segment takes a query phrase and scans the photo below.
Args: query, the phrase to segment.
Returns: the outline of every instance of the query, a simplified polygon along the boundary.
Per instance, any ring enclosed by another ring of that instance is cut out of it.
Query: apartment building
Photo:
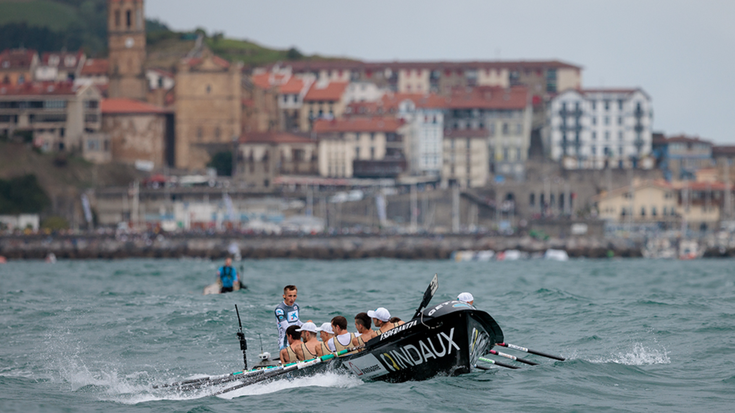
[[[144,161],[152,163],[156,168],[160,168],[167,164],[166,151],[173,142],[173,132],[171,128],[173,121],[173,110],[166,109],[135,100],[123,98],[105,99],[101,101],[102,125],[102,131],[106,133],[109,138],[110,145],[110,160],[131,164],[137,161]]]
[[[97,89],[89,85],[77,86],[70,82],[36,82],[17,85],[8,85],[0,84],[0,135],[12,135],[19,131],[30,132],[35,145],[45,151],[81,151],[85,139],[100,131],[101,126],[100,105],[101,95]]]
[[[382,107],[389,113],[395,113],[395,116],[407,125],[405,152],[408,163],[410,174],[418,176],[434,176],[438,179],[441,175],[443,159],[443,144],[445,108],[447,107],[447,99],[435,94],[406,94],[396,93],[385,95],[382,100]]]
[[[319,143],[318,153],[319,169],[319,174],[324,177],[347,178],[378,178],[395,177],[402,173],[406,170],[406,162],[403,149],[405,129],[402,122],[392,117],[355,117],[346,119],[324,120],[316,120],[313,130],[317,135]]]
[[[301,108],[299,124],[302,132],[311,131],[316,121],[323,119],[332,119],[341,117],[344,112],[347,103],[345,99],[345,93],[349,83],[342,81],[315,81],[311,86],[303,99],[303,104]]]
[[[445,130],[443,138],[443,164],[441,178],[441,184],[443,188],[454,186],[462,188],[482,187],[487,183],[488,175],[488,129],[476,128],[478,129],[465,129]]]
[[[38,54],[35,50],[27,49],[7,49],[0,53],[0,84],[5,85],[19,85],[33,81],[33,77],[39,62],[39,58]]]
[[[47,52],[42,54],[39,64],[36,68],[34,79],[37,81],[74,81],[80,74],[83,67],[86,62],[86,56],[82,50],[75,52]]]
[[[275,178],[282,175],[318,175],[317,150],[317,141],[307,137],[285,132],[266,132],[264,133],[246,133],[239,139],[237,155],[234,164],[233,176],[250,189],[266,191],[272,190]]]
[[[651,153],[653,112],[651,98],[641,89],[585,89],[583,90],[567,90],[554,97],[547,113],[547,124],[544,132],[545,148],[550,158],[560,162],[568,169],[637,168],[651,169],[654,161],[650,158]]]

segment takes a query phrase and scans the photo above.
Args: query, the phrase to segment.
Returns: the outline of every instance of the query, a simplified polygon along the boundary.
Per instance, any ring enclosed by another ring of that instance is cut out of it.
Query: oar
[[[228,379],[237,380],[244,376],[251,375],[262,371],[263,369],[254,369],[252,370],[235,372],[230,374],[206,377],[181,381],[168,384],[156,385],[152,386],[153,389],[158,389],[174,387],[181,387],[188,389],[200,387],[204,385],[213,384],[209,382],[215,382],[219,383],[229,381]],[[273,367],[267,367],[266,369],[275,368]]]
[[[565,361],[565,358],[561,357],[534,350],[508,343],[497,343],[496,345],[521,351],[549,358],[554,359],[561,361]]]
[[[213,394],[214,395],[219,395],[236,390],[241,388],[279,376],[296,370],[308,368],[347,353],[356,349],[356,348],[346,349],[336,353],[325,355],[315,359],[299,363],[295,363],[279,368],[267,371],[261,376],[253,378],[235,386],[222,390]]]
[[[424,294],[422,301],[417,309],[413,318],[417,318],[421,316],[421,312],[429,303],[433,297],[438,288],[438,274],[435,274],[427,289]]]
[[[538,363],[508,354],[502,352],[498,352],[494,350],[489,350],[489,353],[495,355],[508,358],[512,360],[530,365],[538,365]]]
[[[520,369],[520,367],[500,362],[490,359],[482,357],[479,357],[479,360],[485,362],[498,365],[499,366],[511,369]],[[490,368],[488,367],[481,366],[477,365],[476,367],[484,370],[490,370]]]

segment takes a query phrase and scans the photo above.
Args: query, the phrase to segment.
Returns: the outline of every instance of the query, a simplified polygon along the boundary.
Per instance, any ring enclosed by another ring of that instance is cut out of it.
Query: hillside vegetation
[[[24,47],[40,51],[76,50],[81,49],[93,57],[102,57],[106,55],[107,31],[107,9],[105,0],[0,0],[0,49]],[[183,32],[172,31],[163,22],[146,19],[147,42],[150,66],[170,66],[193,47],[197,36],[202,35],[207,46],[216,54],[230,61],[239,61],[248,66],[262,65],[279,61],[309,59],[320,60],[328,58],[316,55],[305,56],[295,48],[285,49],[273,49],[262,46],[252,41],[227,38],[221,33],[208,34],[202,29]]]

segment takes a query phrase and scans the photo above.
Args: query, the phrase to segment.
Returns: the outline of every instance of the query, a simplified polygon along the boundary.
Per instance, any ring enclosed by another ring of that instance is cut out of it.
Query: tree
[[[223,151],[215,154],[207,165],[209,167],[215,168],[218,176],[232,176],[232,151]]]
[[[39,184],[35,175],[30,174],[8,180],[0,180],[0,214],[38,213],[51,204],[50,201],[43,189]]]
[[[299,60],[303,58],[304,56],[297,48],[293,47],[288,50],[286,55],[288,60]]]

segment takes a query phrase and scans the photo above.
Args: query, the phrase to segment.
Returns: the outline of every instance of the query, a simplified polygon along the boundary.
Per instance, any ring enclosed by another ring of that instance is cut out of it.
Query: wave
[[[260,383],[220,395],[219,398],[229,399],[244,396],[267,394],[284,390],[305,387],[323,387],[346,388],[352,388],[362,385],[363,381],[356,377],[332,372],[328,372],[312,376],[296,378],[289,380],[279,380],[270,382]]]
[[[612,363],[635,366],[661,364],[670,364],[671,361],[668,355],[668,351],[664,348],[659,349],[646,347],[641,343],[635,343],[632,350],[625,352],[619,352],[607,357],[587,360],[593,363],[601,364],[608,363]]]

